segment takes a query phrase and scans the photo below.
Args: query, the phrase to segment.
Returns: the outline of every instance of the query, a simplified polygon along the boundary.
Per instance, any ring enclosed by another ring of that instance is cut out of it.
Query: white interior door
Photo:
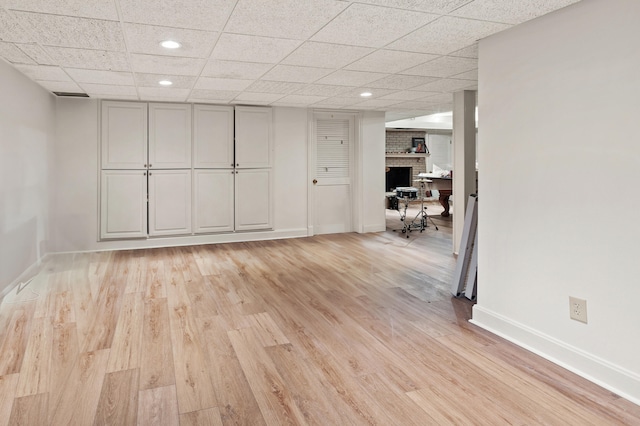
[[[314,216],[314,234],[321,234],[351,232],[353,228],[353,204],[352,181],[354,142],[354,115],[346,114],[327,113],[329,114],[316,114],[314,119],[315,137],[315,176],[313,180]]]

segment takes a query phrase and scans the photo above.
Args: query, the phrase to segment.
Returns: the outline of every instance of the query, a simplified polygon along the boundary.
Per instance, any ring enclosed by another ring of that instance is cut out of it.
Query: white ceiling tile
[[[311,83],[323,77],[332,72],[331,70],[324,68],[319,68],[283,65],[277,65],[264,75],[262,78],[266,80],[277,81],[285,81],[307,83]]]
[[[64,16],[23,12],[14,12],[16,18],[20,24],[32,32],[36,37],[38,42],[42,45],[96,49],[115,51],[124,51],[125,45],[119,22]]]
[[[188,89],[179,89],[160,87],[155,88],[151,87],[138,87],[138,93],[141,98],[146,99],[166,101],[179,101],[183,102],[189,94],[190,90]]]
[[[438,15],[354,3],[343,12],[314,35],[310,40],[314,41],[370,47],[381,47],[436,19]]]
[[[19,24],[11,15],[11,14],[1,7],[0,8],[0,40],[6,42],[32,43],[36,41],[34,37]]]
[[[400,101],[410,101],[419,99],[425,97],[425,92],[413,91],[396,91],[392,93],[384,96],[383,95],[382,99],[392,99]]]
[[[380,79],[386,76],[388,74],[346,70],[339,70],[317,81],[318,84],[340,85],[351,86],[357,86],[366,85],[372,82]]]
[[[128,61],[127,54],[123,52],[114,52],[102,50],[94,50],[57,47],[44,47],[44,49],[52,58],[56,63],[63,67],[67,67],[93,69],[119,71],[129,71],[130,67]]]
[[[305,85],[301,83],[283,82],[266,81],[262,80],[258,80],[245,89],[249,92],[260,93],[286,94],[290,94],[304,87]]]
[[[225,31],[232,33],[304,40],[310,37],[348,6],[347,2],[331,0],[305,0],[303,4],[298,0],[240,0],[236,6],[230,18],[225,27]]]
[[[443,17],[420,29],[390,44],[387,48],[417,52],[440,54],[446,54],[460,49],[471,44],[484,37],[511,27],[511,25],[452,17]]]
[[[40,65],[25,65],[17,64],[15,67],[30,78],[34,80],[61,81],[72,81],[65,71],[59,67]]]
[[[34,61],[38,64],[43,65],[58,65],[58,63],[51,58],[44,50],[42,47],[36,44],[18,44],[17,46]]]
[[[194,88],[197,89],[213,90],[224,91],[241,91],[245,89],[252,84],[255,80],[236,79],[218,78],[204,77],[200,77],[197,82]]]
[[[437,55],[380,49],[374,52],[361,59],[346,66],[345,69],[352,70],[367,71],[374,70],[378,72],[392,73],[396,73],[431,60],[436,58]]]
[[[309,84],[300,89],[294,93],[302,95],[319,96],[335,96],[340,95],[350,90],[356,89],[354,87],[334,85],[313,84]]]
[[[228,102],[232,100],[242,92],[236,91],[226,91],[214,90],[194,89],[191,93],[190,99],[195,99],[213,101]]]
[[[470,58],[478,58],[478,43],[475,43],[471,45],[463,48],[454,52],[450,53],[449,56],[463,57]]]
[[[409,102],[404,102],[394,105],[394,107],[405,109],[410,109],[427,110],[436,112],[438,110],[438,106],[434,104],[426,102],[416,101],[407,101]]]
[[[314,104],[314,107],[331,108],[342,108],[352,106],[360,101],[354,98],[331,97],[323,101],[318,102]]]
[[[424,76],[441,77],[447,77],[474,69],[478,67],[478,62],[476,59],[444,56],[431,61],[403,71],[403,74]]]
[[[247,79],[255,79],[259,78],[269,70],[274,65],[270,64],[245,62],[230,61],[214,60],[210,60],[206,65],[202,72],[202,76],[222,78]]]
[[[195,76],[199,74],[204,64],[204,60],[200,59],[152,55],[130,54],[132,71],[143,73],[149,73],[183,75],[188,75]]]
[[[381,6],[392,7],[401,9],[414,10],[439,14],[446,14],[465,4],[470,2],[472,0],[393,0],[359,0],[359,2],[377,5]]]
[[[115,3],[114,1],[95,0],[66,0],[62,1],[40,0],[4,0],[6,9],[35,12],[60,15],[76,16],[90,18],[109,20],[119,20]]]
[[[350,63],[359,59],[373,51],[373,49],[361,47],[312,42],[305,42],[281,62],[283,64],[304,66],[335,69],[339,69]]]
[[[0,42],[0,57],[5,58],[9,63],[30,64],[36,65],[36,62],[15,45],[11,43]]]
[[[90,94],[88,95],[92,98],[102,99],[117,100],[140,100],[138,96],[136,95],[117,95],[95,94]],[[147,100],[149,99],[145,99],[143,100]]]
[[[387,95],[395,92],[397,90],[389,89],[375,88],[367,86],[362,86],[345,92],[339,95],[345,98],[349,97],[356,98],[361,101],[365,99],[361,96],[361,93],[366,92],[372,93],[372,95],[366,99],[372,99],[381,98]]]
[[[48,90],[52,92],[59,92],[80,93],[84,93],[83,89],[75,83],[71,82],[49,81],[38,81],[39,84]]]
[[[92,70],[68,68],[66,70],[73,80],[79,83],[111,84],[114,85],[134,85],[133,75],[129,72],[119,72],[99,70]]]
[[[370,83],[370,86],[376,88],[388,89],[405,90],[437,80],[436,78],[430,77],[395,74]]]
[[[440,92],[449,92],[458,91],[463,89],[469,86],[470,81],[466,80],[444,79],[440,79],[429,83],[419,86],[412,88],[415,90],[421,91]]]
[[[451,15],[463,17],[504,23],[517,24],[530,20],[571,4],[578,2],[580,0],[530,0],[522,1],[500,0],[476,0],[450,13]]]
[[[210,31],[221,31],[237,0],[190,0],[186,1],[166,0],[119,0],[123,22],[150,24],[169,27],[199,29]]]
[[[192,30],[148,25],[124,23],[123,25],[125,37],[126,37],[128,50],[133,53],[201,58],[208,58],[214,45],[219,33],[199,30]],[[165,40],[171,40],[179,42],[182,46],[178,49],[166,49],[159,44]]]
[[[300,45],[301,41],[284,39],[234,34],[223,33],[218,40],[211,56],[212,59],[249,62],[270,63],[274,64],[279,62]]]
[[[101,97],[100,95],[128,96],[137,96],[137,92],[134,86],[109,85],[103,84],[80,83],[80,87],[91,96]]]
[[[401,101],[396,100],[386,99],[369,99],[371,100],[366,100],[353,105],[357,108],[382,108],[387,107],[391,105],[397,104]]]
[[[474,69],[474,70],[469,71],[458,74],[452,76],[452,78],[456,79],[469,80],[477,81],[478,77],[478,69]]]
[[[277,101],[278,104],[301,105],[308,105],[325,100],[328,97],[322,96],[295,95],[289,95],[282,98]]]
[[[439,104],[444,103],[451,103],[453,100],[453,93],[441,93],[437,94],[432,94],[423,98],[419,99],[418,100],[422,102],[429,103]]]
[[[244,102],[250,103],[254,102],[260,104],[267,104],[280,99],[285,96],[281,94],[263,93],[243,92],[238,95],[234,101],[235,103]]]
[[[175,94],[177,95],[171,96],[163,96],[145,95],[143,99],[147,101],[156,102],[166,102],[181,103],[186,102],[186,97],[181,95]]]
[[[196,81],[196,77],[192,76],[186,76],[163,74],[135,73],[134,77],[136,86],[141,87],[141,86],[148,87],[159,87],[159,81],[168,80],[172,82],[171,89],[191,89]]]

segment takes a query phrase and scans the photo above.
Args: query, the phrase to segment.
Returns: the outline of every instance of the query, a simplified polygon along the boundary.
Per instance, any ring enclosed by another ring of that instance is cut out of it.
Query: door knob
[[[317,184],[318,180],[317,182],[317,179],[313,179],[313,181],[312,181],[314,185]]]

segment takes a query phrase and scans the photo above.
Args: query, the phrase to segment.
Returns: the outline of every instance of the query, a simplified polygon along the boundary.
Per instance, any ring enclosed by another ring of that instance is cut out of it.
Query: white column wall
[[[640,261],[640,197],[637,187],[640,182],[640,145],[639,141],[640,93],[640,25],[640,3],[636,0],[586,0],[484,40],[480,42],[479,105],[479,163],[481,167],[479,214],[478,304],[473,308],[473,322],[510,339],[636,402],[640,404],[640,308]],[[587,300],[588,325],[569,320],[569,295]]]
[[[362,201],[362,228],[359,232],[381,232],[386,229],[385,208],[385,139],[386,133],[384,112],[363,112],[361,119],[361,155],[362,189],[361,193]]]
[[[52,180],[53,148],[55,136],[55,105],[54,96],[0,59],[0,154],[0,297],[20,280],[27,279],[30,267],[35,266],[50,249],[50,190],[53,185]]]

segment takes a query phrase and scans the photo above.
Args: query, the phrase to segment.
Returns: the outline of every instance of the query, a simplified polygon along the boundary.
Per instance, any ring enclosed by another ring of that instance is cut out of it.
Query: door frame
[[[350,160],[350,188],[353,195],[351,199],[351,232],[362,232],[362,202],[361,191],[362,179],[361,175],[362,171],[361,163],[362,159],[361,122],[361,113],[355,111],[337,110],[310,109],[308,112],[308,155],[307,168],[308,172],[307,199],[307,218],[308,236],[315,236],[315,220],[316,216],[315,207],[316,196],[313,181],[316,177],[317,153],[317,141],[316,120],[318,117],[329,116],[337,118],[348,118],[353,120],[353,133],[352,154]]]

